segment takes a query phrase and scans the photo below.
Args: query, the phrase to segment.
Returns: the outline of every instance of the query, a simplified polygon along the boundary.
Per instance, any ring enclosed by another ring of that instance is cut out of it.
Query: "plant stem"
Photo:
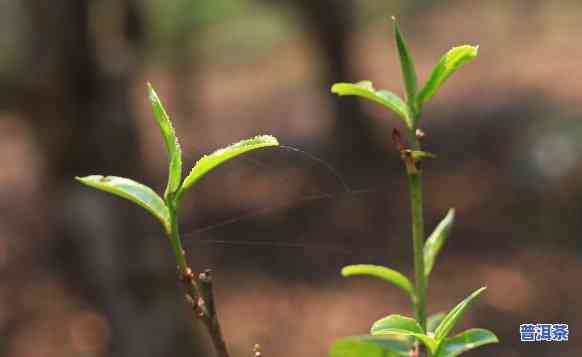
[[[181,240],[179,234],[179,228],[178,221],[175,209],[172,207],[170,210],[171,227],[171,231],[169,237],[170,241],[177,265],[180,274],[186,274],[188,270],[188,267],[186,258],[185,253],[182,247]]]
[[[176,207],[171,203],[169,203],[171,226],[171,231],[169,235],[170,242],[174,253],[179,275],[180,281],[184,283],[186,291],[186,299],[191,305],[197,317],[204,323],[211,338],[218,357],[230,357],[223,336],[215,307],[210,270],[203,272],[197,279],[188,265],[184,249],[182,247],[181,240],[179,234],[179,228]]]
[[[414,263],[415,285],[416,294],[415,311],[417,320],[425,332],[426,330],[426,322],[427,318],[426,305],[426,288],[427,284],[424,269],[424,233],[423,210],[422,185],[422,173],[418,162],[414,162],[412,158],[403,157],[404,160],[411,160],[409,162],[405,162],[411,206],[411,217]],[[416,136],[416,127],[409,130],[409,140],[413,150],[421,150],[420,143]]]
[[[408,173],[408,181],[410,193],[412,222],[412,232],[414,259],[415,281],[417,298],[416,309],[417,320],[423,329],[426,330],[426,281],[424,273],[424,258],[423,254],[424,240],[423,218],[422,205],[422,178],[420,173]]]
[[[179,234],[179,226],[175,206],[168,204],[170,212],[171,230],[169,236],[170,243],[175,257],[180,281],[184,283],[188,300],[192,301],[193,307],[197,310],[198,301],[197,301],[200,296],[199,288],[192,272],[188,265],[185,252],[182,246]]]
[[[219,357],[229,357],[229,355],[222,332],[216,309],[214,298],[212,280],[211,271],[208,269],[200,274],[198,282],[202,299],[205,305],[206,317],[203,319],[209,333],[213,342],[214,347]]]

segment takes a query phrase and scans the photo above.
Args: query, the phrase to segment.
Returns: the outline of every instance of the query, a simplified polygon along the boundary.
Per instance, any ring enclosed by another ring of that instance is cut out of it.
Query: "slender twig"
[[[179,234],[179,228],[176,208],[173,204],[169,204],[171,227],[169,235],[170,242],[175,256],[179,275],[179,279],[184,285],[186,292],[186,300],[192,307],[196,317],[202,321],[205,326],[210,336],[218,357],[230,357],[223,336],[216,310],[213,291],[211,271],[207,269],[196,278],[188,265],[185,252],[182,246]]]
[[[171,206],[170,209],[170,218],[171,222],[169,236],[170,243],[175,257],[178,271],[178,279],[184,284],[187,299],[192,305],[194,309],[197,309],[197,301],[200,295],[196,280],[194,278],[194,274],[188,265],[184,249],[182,247],[181,240],[179,234],[179,229],[178,220],[175,207]]]
[[[213,284],[211,270],[208,269],[199,275],[198,283],[200,294],[199,303],[203,305],[202,311],[205,311],[202,321],[204,322],[211,337],[215,349],[217,353],[218,357],[229,357],[229,355],[223,335],[216,310],[215,300],[214,302]]]

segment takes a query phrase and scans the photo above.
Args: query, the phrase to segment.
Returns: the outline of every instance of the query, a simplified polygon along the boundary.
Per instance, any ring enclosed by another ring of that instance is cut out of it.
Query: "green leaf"
[[[330,357],[408,357],[413,346],[413,341],[405,336],[398,336],[394,335],[388,336],[354,336],[343,338],[334,342],[331,348]]]
[[[150,100],[156,121],[163,137],[168,155],[169,167],[168,181],[164,195],[167,200],[170,194],[174,194],[179,189],[181,180],[182,170],[182,166],[181,149],[176,136],[175,131],[169,118],[157,94],[149,82],[148,84],[149,100]]]
[[[464,46],[455,47],[448,51],[434,68],[428,80],[425,85],[419,93],[417,97],[417,101],[419,108],[434,96],[439,89],[450,76],[461,67],[475,58],[478,53],[478,46],[462,45]]]
[[[415,105],[417,88],[417,76],[413,59],[410,53],[395,17],[392,17],[394,29],[395,40],[400,59],[401,69],[405,86],[407,101],[413,112],[415,112],[416,103]]]
[[[428,277],[432,271],[436,258],[449,235],[451,229],[454,222],[455,214],[455,209],[450,209],[447,214],[437,226],[424,245],[424,254],[425,276]]]
[[[474,349],[487,344],[498,343],[499,341],[496,335],[491,331],[484,329],[469,329],[451,338],[446,339],[439,349],[436,357],[454,357],[472,349]]]
[[[225,162],[231,159],[247,152],[266,147],[275,146],[280,145],[275,137],[268,135],[261,135],[253,138],[244,140],[221,149],[215,151],[209,155],[206,155],[199,160],[197,162],[185,179],[180,190],[177,195],[177,201],[179,201],[184,192],[197,182],[201,178],[215,168]]]
[[[376,321],[372,326],[370,331],[372,335],[376,335],[381,332],[385,330],[391,329],[404,330],[415,333],[424,333],[421,327],[415,319],[409,317],[393,314]]]
[[[427,331],[435,333],[434,332],[440,323],[441,323],[444,318],[446,314],[444,313],[437,313],[428,317],[427,322]]]
[[[92,175],[84,177],[75,177],[76,180],[86,185],[103,191],[108,192],[133,202],[144,208],[158,219],[162,224],[167,233],[170,232],[170,222],[168,209],[163,200],[150,188],[142,184],[127,178],[111,176]]]
[[[411,115],[408,106],[398,95],[386,90],[381,90],[377,91],[375,90],[371,81],[362,81],[354,84],[350,83],[337,83],[332,86],[331,91],[339,96],[352,95],[365,98],[380,104],[393,111],[405,122],[407,126],[411,128],[413,124]]]
[[[463,315],[467,309],[471,304],[487,287],[482,287],[474,292],[468,297],[452,309],[445,317],[436,329],[435,332],[435,337],[438,342],[441,343],[443,339],[447,337],[450,332],[454,327],[458,321]]]
[[[371,329],[371,334],[375,336],[390,335],[394,335],[411,336],[416,338],[420,341],[433,353],[434,353],[437,347],[436,341],[431,337],[426,335],[416,320],[409,317],[398,315],[390,315],[379,320],[374,323]]]
[[[370,276],[382,279],[393,284],[407,292],[410,297],[414,299],[415,294],[413,285],[407,277],[395,270],[386,267],[374,265],[365,265],[352,265],[344,267],[341,272],[342,276],[347,277],[361,275]]]

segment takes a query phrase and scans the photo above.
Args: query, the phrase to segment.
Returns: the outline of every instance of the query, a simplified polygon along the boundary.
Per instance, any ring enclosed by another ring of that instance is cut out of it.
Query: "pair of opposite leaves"
[[[133,202],[144,208],[160,221],[168,235],[171,231],[171,215],[175,214],[184,193],[204,176],[219,165],[235,157],[250,151],[266,147],[280,145],[275,137],[268,135],[262,135],[241,141],[207,155],[199,159],[182,182],[182,155],[180,146],[171,122],[160,100],[152,86],[148,84],[149,97],[156,121],[163,137],[168,154],[169,166],[168,180],[163,198],[158,195],[154,190],[147,186],[128,178],[113,176],[92,175],[84,177],[76,177],[77,180],[84,184],[121,197]]]
[[[371,81],[363,81],[356,83],[337,83],[332,88],[332,92],[341,96],[348,95],[359,96],[380,104],[396,113],[409,129],[416,129],[419,117],[423,107],[437,92],[451,75],[464,65],[474,59],[478,53],[478,46],[465,45],[454,47],[444,54],[432,71],[422,89],[418,92],[417,85],[417,76],[414,61],[397,23],[393,17],[395,41],[400,60],[401,70],[403,77],[406,96],[406,102],[393,92],[386,90],[375,90]]]

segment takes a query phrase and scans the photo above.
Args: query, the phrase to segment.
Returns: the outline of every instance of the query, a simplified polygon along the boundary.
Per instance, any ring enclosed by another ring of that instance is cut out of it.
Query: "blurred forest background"
[[[176,282],[172,254],[158,224],[142,210],[126,202],[78,185],[72,177],[96,173],[131,177],[162,189],[166,178],[166,156],[147,101],[145,81],[152,81],[173,118],[189,167],[204,153],[263,132],[324,159],[339,172],[341,181],[324,166],[290,150],[262,150],[228,164],[213,172],[185,199],[182,220],[185,243],[194,269],[213,268],[220,316],[233,357],[250,356],[253,343],[261,343],[266,357],[325,356],[331,343],[340,336],[366,333],[371,322],[392,312],[411,312],[403,293],[378,281],[339,278],[340,267],[352,263],[382,263],[410,273],[411,259],[407,194],[402,166],[389,138],[392,129],[400,125],[392,113],[350,97],[340,99],[328,92],[332,82],[373,79],[377,87],[402,92],[399,68],[392,38],[390,15],[398,15],[423,81],[444,51],[463,43],[480,44],[479,58],[452,78],[425,110],[422,126],[427,133],[426,148],[439,158],[426,164],[426,228],[429,232],[451,207],[457,207],[457,223],[432,276],[429,297],[431,313],[450,308],[478,286],[490,287],[463,321],[463,327],[476,325],[496,331],[503,343],[470,354],[474,356],[581,356],[582,304],[580,297],[582,206],[582,25],[582,5],[579,0],[402,1],[392,0],[141,0],[0,0],[0,357],[124,356],[154,357],[212,355],[206,334],[193,322]],[[524,344],[519,341],[519,323],[569,323],[571,341],[561,344]]]

